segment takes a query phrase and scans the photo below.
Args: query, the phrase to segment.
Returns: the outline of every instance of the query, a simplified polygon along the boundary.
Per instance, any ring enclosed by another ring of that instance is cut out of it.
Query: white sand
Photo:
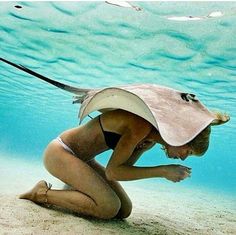
[[[0,211],[0,234],[87,234],[91,235],[122,234],[168,234],[172,235],[179,234],[198,234],[205,235],[236,234],[236,199],[232,197],[219,195],[196,189],[187,189],[178,184],[166,184],[160,181],[150,184],[148,180],[125,183],[124,186],[133,201],[133,211],[130,217],[123,221],[115,220],[105,221],[79,217],[75,214],[58,210],[45,208],[37,205],[29,201],[17,199],[17,194],[24,192],[30,188],[39,180],[43,178],[53,183],[56,188],[62,187],[62,183],[48,175],[41,165],[36,166],[29,163],[25,163],[15,160],[10,163],[1,158],[0,179],[0,185],[1,191],[0,198],[1,202]]]

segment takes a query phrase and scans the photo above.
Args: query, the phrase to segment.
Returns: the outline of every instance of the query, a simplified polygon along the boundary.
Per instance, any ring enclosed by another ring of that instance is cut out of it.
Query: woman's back
[[[139,131],[143,129],[144,132],[146,128],[151,129],[151,124],[139,117],[134,114],[121,110],[114,110],[105,113],[95,118],[83,125],[75,128],[70,129],[62,133],[60,136],[65,143],[75,152],[78,157],[84,160],[89,160],[98,154],[111,148],[114,149],[118,143],[120,138],[125,134],[123,133]]]

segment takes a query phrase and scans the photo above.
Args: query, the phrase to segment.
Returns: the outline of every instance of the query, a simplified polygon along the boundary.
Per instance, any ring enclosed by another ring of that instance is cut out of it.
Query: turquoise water
[[[0,2],[0,47],[1,57],[23,65],[53,79],[79,87],[90,88],[137,83],[151,83],[164,85],[188,92],[195,93],[204,104],[213,109],[225,111],[231,115],[231,121],[223,126],[213,127],[209,151],[201,158],[189,158],[183,164],[193,168],[192,178],[180,183],[189,187],[204,187],[210,190],[215,190],[231,194],[236,193],[236,160],[235,156],[236,148],[236,104],[236,3],[230,2],[136,2],[143,10],[138,12],[130,8],[121,8],[101,2]],[[37,163],[41,160],[41,155],[47,143],[65,129],[78,125],[78,105],[72,105],[72,95],[49,85],[8,65],[0,63],[0,152],[1,158],[7,158],[12,162],[11,156]],[[176,160],[168,160],[158,146],[143,156],[137,165],[151,165],[180,163]],[[215,11],[221,11],[224,16],[216,18],[206,18],[194,21],[171,21],[167,17],[180,16],[206,16]],[[98,160],[105,164],[111,152],[99,156]],[[14,8],[18,4],[23,8]],[[158,184],[159,180],[151,179]]]

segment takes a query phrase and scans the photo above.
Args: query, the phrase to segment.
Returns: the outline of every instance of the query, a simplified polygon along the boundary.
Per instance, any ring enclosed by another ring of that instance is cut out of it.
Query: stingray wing
[[[150,109],[140,97],[133,93],[128,91],[129,90],[116,87],[109,87],[111,88],[106,88],[99,91],[94,94],[94,91],[91,91],[86,98],[82,103],[79,114],[79,117],[81,120],[90,113],[94,111],[98,111],[105,112],[108,110],[116,109],[120,109],[128,111],[137,115],[145,119],[151,123],[151,124],[157,128],[157,124],[155,119]]]
[[[145,119],[158,129],[163,139],[172,146],[180,146],[185,144],[192,140],[196,136],[214,120],[215,116],[197,99],[195,95],[181,92],[167,87],[150,84],[141,84],[139,85],[132,85],[128,86],[107,88],[97,91],[94,90],[87,93],[87,95],[83,101],[80,109],[79,116],[81,120],[90,113],[94,111],[100,111],[102,112],[113,109],[122,109],[135,114]]]

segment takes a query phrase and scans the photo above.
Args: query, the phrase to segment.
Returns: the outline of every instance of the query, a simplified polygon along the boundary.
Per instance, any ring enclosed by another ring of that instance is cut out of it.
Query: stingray
[[[85,89],[72,86],[53,80],[31,70],[23,65],[19,65],[2,58],[0,58],[0,61],[4,62],[38,78],[43,80],[59,88],[69,92],[75,94],[73,103],[80,103],[79,117],[80,122],[91,113],[95,111],[106,112],[110,110],[121,109],[137,115],[143,118],[153,125],[160,133],[163,139],[169,144],[173,146],[182,146],[190,141],[209,125],[218,125],[227,122],[230,116],[224,115],[220,117],[215,113],[207,109],[198,99],[195,94],[188,93],[180,91],[167,87],[154,84],[147,84],[127,85],[116,87],[110,87],[94,89]]]

